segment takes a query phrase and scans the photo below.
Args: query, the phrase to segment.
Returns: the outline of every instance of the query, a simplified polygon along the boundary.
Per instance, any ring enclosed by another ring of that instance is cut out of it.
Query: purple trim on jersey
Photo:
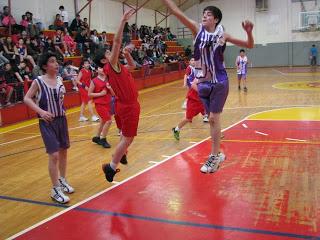
[[[226,69],[225,71],[223,53],[225,49],[225,44],[223,45],[219,42],[223,37],[223,30],[222,26],[218,25],[214,33],[210,33],[206,31],[202,25],[201,25],[198,33],[194,41],[194,57],[196,62],[198,63],[197,67],[201,67],[202,71],[202,74],[196,77],[201,81],[205,81],[220,82],[226,81],[228,79]],[[209,74],[212,76],[207,76]]]
[[[189,66],[191,70],[190,76],[189,74],[187,77],[187,85],[189,89],[191,87],[191,83],[192,83],[196,76],[195,75],[195,68],[190,66]]]

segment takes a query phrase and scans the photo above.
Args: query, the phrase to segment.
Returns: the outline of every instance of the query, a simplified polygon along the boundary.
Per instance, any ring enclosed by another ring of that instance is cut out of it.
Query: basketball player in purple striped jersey
[[[174,15],[187,27],[190,29],[194,37],[194,55],[196,63],[196,77],[198,80],[198,90],[200,98],[204,104],[207,112],[209,113],[210,133],[212,140],[212,149],[207,161],[199,170],[204,173],[213,173],[219,168],[219,164],[225,159],[225,155],[220,152],[221,128],[220,115],[222,111],[229,92],[229,85],[227,73],[225,69],[223,53],[226,47],[226,43],[228,42],[241,47],[251,48],[255,45],[252,33],[253,25],[250,21],[246,21],[241,24],[247,35],[247,40],[243,40],[237,39],[224,32],[224,29],[220,23],[222,19],[222,13],[219,8],[212,6],[206,7],[203,11],[202,23],[199,25],[194,21],[186,16],[176,5],[172,0],[162,0],[171,12]]]
[[[66,91],[61,78],[57,77],[59,66],[55,55],[51,53],[46,53],[41,56],[39,67],[46,73],[33,81],[30,88],[26,94],[24,101],[28,106],[38,114],[39,120],[39,126],[41,134],[49,159],[49,173],[53,186],[51,193],[51,198],[56,201],[63,204],[69,202],[69,197],[63,193],[73,193],[74,189],[67,183],[66,178],[67,156],[67,149],[70,147],[67,120],[65,114],[65,109],[63,101]],[[35,96],[36,98],[36,102],[32,101]]]

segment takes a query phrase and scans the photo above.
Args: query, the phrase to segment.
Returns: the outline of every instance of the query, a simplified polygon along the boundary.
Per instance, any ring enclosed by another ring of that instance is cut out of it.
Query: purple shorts
[[[245,79],[246,79],[246,74],[237,74],[238,78],[238,80]]]
[[[199,96],[205,107],[207,113],[211,112],[214,113],[221,113],[222,111],[228,95],[229,89],[229,83],[227,79],[226,81],[218,83],[214,83],[207,81],[198,83],[198,90]]]
[[[66,149],[70,147],[68,129],[66,117],[55,117],[51,122],[47,123],[45,121],[40,119],[39,122],[40,131],[46,148],[46,153],[51,154],[57,152],[61,149]]]

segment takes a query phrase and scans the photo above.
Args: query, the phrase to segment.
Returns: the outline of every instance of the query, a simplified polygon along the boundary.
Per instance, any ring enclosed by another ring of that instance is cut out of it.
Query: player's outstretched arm
[[[177,17],[185,26],[189,28],[194,36],[196,36],[198,32],[198,24],[194,21],[186,16],[178,7],[172,0],[162,0],[162,2],[166,5],[173,15]]]
[[[128,64],[127,63],[127,67],[129,70],[133,70],[137,67],[136,66],[135,62],[132,56],[131,55],[132,50],[134,46],[128,46],[123,49],[123,53],[126,59]]]
[[[131,10],[126,11],[122,17],[119,28],[114,37],[113,42],[112,50],[110,56],[110,63],[113,67],[117,66],[119,60],[119,56],[122,43],[123,31],[125,24],[135,12],[135,10],[133,9],[129,9]]]
[[[245,31],[246,31],[247,35],[247,39],[246,41],[244,40],[237,39],[233,37],[228,34],[225,33],[225,41],[228,42],[232,43],[238,46],[248,48],[253,48],[254,44],[254,41],[252,33],[253,27],[253,23],[247,20],[244,22],[242,22],[242,26]]]

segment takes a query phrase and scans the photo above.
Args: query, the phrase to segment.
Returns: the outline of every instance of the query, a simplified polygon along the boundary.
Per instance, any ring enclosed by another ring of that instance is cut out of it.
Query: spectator
[[[20,25],[24,27],[24,30],[27,30],[29,23],[27,19],[27,16],[26,15],[22,15],[22,18],[20,22]]]
[[[73,84],[73,90],[78,91],[78,89],[76,79],[78,75],[79,70],[80,69],[72,65],[72,61],[68,60],[70,61],[65,62],[64,64],[62,78],[65,80],[71,80]]]
[[[16,54],[16,47],[14,43],[12,42],[12,38],[9,36],[8,36],[5,41],[3,46],[4,50],[4,55],[10,62],[10,60],[14,60],[15,62],[19,62],[19,60]]]
[[[23,100],[23,81],[18,80],[16,76],[14,70],[13,72],[12,67],[10,63],[6,63],[5,66],[4,77],[6,81],[6,84],[14,88],[14,89],[16,93],[16,97],[15,101],[20,102]]]
[[[17,47],[15,49],[16,52],[15,52],[20,58],[20,62],[24,61],[22,60],[27,60],[31,63],[33,67],[36,65],[34,60],[32,56],[28,55],[27,48],[25,44],[23,39],[21,38],[20,37]]]
[[[0,67],[2,67],[5,63],[9,63],[9,61],[4,55],[5,52],[4,47],[4,38],[0,38]]]
[[[60,56],[66,56],[66,57],[70,56],[69,51],[68,53],[68,49],[65,42],[64,43],[64,39],[63,34],[61,29],[57,29],[56,34],[54,37],[53,42],[54,45],[56,50],[62,55]],[[64,54],[62,50],[62,48],[65,52]]]
[[[3,96],[0,96],[5,98],[4,102],[4,106],[7,106],[11,104],[10,101],[13,91],[13,87],[8,85],[4,76],[4,72],[2,70],[0,73],[0,94]],[[2,101],[0,101],[0,107],[2,107]]]
[[[75,52],[76,48],[76,44],[68,31],[65,32],[64,41],[66,45],[67,49],[67,50],[71,55],[75,55],[76,54]]]
[[[60,14],[61,18],[61,20],[64,24],[65,28],[68,28],[69,22],[68,13],[65,9],[64,6],[60,6],[59,8],[59,12],[58,13]]]
[[[77,32],[81,30],[82,22],[79,14],[77,14],[75,20],[74,18],[70,26],[69,30],[72,34],[72,32]]]
[[[53,26],[54,30],[58,30],[59,29],[64,28],[64,23],[61,19],[61,18],[60,14],[56,14],[55,20]]]

